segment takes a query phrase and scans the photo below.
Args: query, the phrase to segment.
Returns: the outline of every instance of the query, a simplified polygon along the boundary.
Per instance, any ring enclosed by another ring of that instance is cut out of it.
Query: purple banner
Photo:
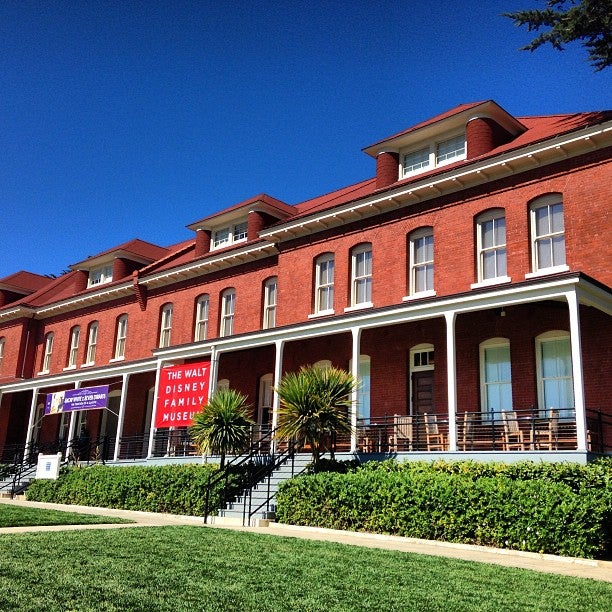
[[[108,403],[108,395],[109,385],[105,385],[88,388],[71,389],[54,393],[46,394],[45,415],[74,411],[78,411],[94,409],[103,409],[107,407]]]

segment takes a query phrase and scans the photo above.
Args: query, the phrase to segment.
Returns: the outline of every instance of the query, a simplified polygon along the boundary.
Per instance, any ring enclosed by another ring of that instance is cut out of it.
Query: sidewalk
[[[205,525],[202,517],[198,517],[80,506],[66,505],[5,499],[0,499],[1,503],[124,518],[135,522],[124,524],[57,526],[45,526],[0,528],[0,536],[4,534],[43,531],[59,531],[89,529],[114,529],[119,528],[182,525],[236,530],[262,534],[332,542],[351,545],[446,557],[570,576],[612,582],[612,561],[604,561],[556,556],[471,545],[431,541],[377,534],[359,533],[309,527],[302,527],[272,523],[266,527],[247,527],[227,525]]]

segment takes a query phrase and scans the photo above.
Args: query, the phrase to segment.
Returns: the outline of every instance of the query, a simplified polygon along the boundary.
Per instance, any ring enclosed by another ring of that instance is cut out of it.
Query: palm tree
[[[220,468],[224,469],[226,453],[239,453],[247,446],[250,439],[251,427],[254,423],[249,416],[249,408],[246,396],[233,389],[219,389],[210,398],[207,404],[203,406],[201,411],[194,415],[189,431],[191,437],[198,450],[202,455],[208,452],[220,454]]]
[[[325,450],[326,439],[340,432],[352,432],[348,409],[351,404],[351,394],[356,388],[358,383],[350,373],[333,367],[323,368],[311,366],[304,366],[296,373],[287,373],[281,380],[277,390],[280,401],[276,437],[285,440],[292,439],[310,445],[315,465]]]

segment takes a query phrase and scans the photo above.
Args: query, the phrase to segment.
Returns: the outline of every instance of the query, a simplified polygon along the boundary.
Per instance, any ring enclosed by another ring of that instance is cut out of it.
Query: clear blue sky
[[[572,43],[563,54],[547,48],[531,53],[516,50],[533,36],[499,15],[505,11],[544,5],[544,0],[429,0],[425,2],[369,1],[258,1],[3,0],[0,4],[0,278],[22,269],[42,274],[58,274],[69,265],[135,237],[164,246],[192,237],[184,226],[215,211],[262,192],[292,204],[374,175],[375,164],[361,148],[461,103],[493,98],[514,115],[551,114],[611,108],[612,69],[594,74],[581,45]]]

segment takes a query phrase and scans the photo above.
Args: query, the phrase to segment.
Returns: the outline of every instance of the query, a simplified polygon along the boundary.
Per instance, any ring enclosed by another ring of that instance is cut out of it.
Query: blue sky
[[[136,237],[164,246],[192,237],[186,225],[218,210],[263,192],[292,204],[374,175],[375,163],[361,148],[461,103],[492,98],[515,116],[599,110],[611,107],[612,69],[594,74],[581,45],[572,43],[563,54],[547,48],[531,53],[517,51],[533,36],[500,15],[505,11],[545,5],[543,0],[397,2],[388,0],[249,2],[90,0],[4,0],[0,5],[0,229],[0,278],[22,269],[42,274],[59,274],[73,263]]]

